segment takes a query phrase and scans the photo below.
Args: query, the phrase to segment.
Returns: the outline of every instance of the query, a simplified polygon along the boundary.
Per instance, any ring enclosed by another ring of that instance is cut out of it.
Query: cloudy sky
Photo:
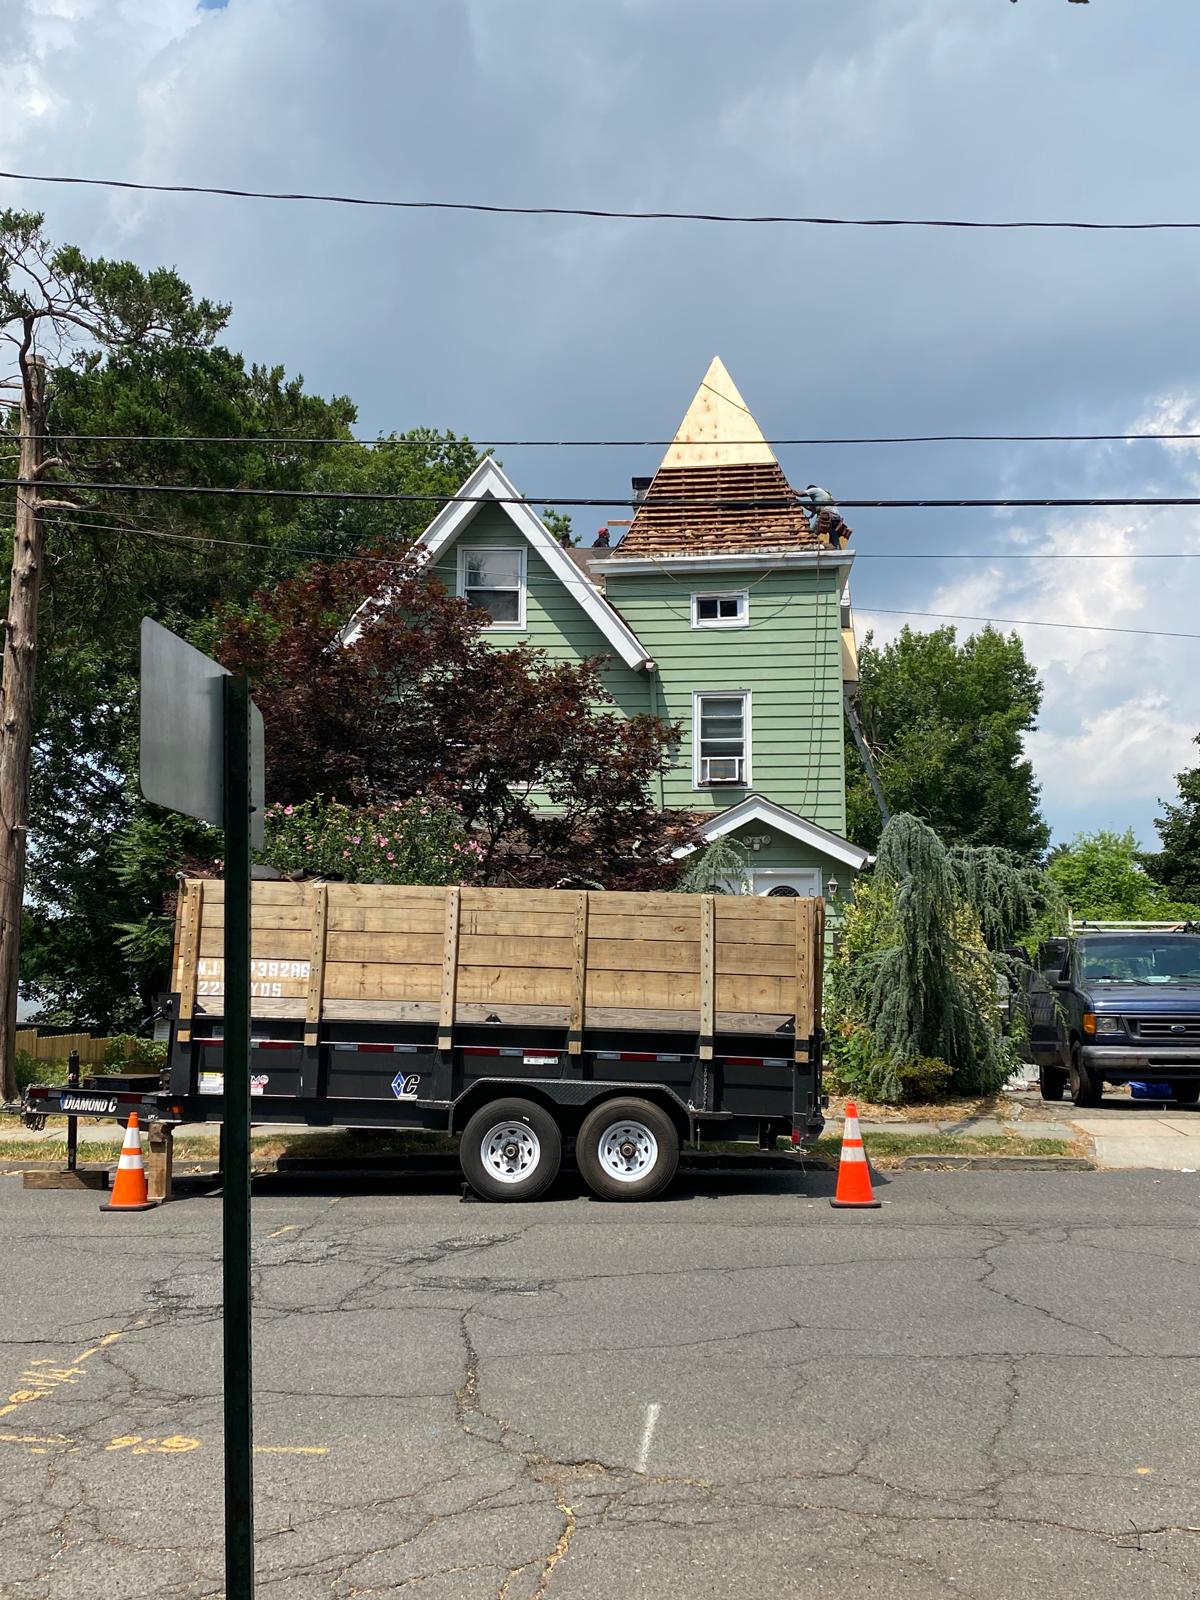
[[[997,217],[1200,218],[1194,64],[1200,51],[1200,8],[1191,0],[737,0],[227,0],[6,0],[0,12],[0,165],[7,169],[266,188],[612,208]],[[431,215],[49,188],[2,182],[0,201],[44,208],[52,232],[95,251],[176,265],[199,291],[234,302],[232,340],[253,359],[284,363],[319,391],[351,394],[366,432],[426,424],[488,437],[669,437],[712,354],[721,354],[769,437],[910,433],[1200,431],[1200,236],[784,229]],[[885,608],[1196,633],[1200,564],[1148,556],[1200,550],[1200,519],[1190,511],[1015,512],[854,512],[858,621],[886,637],[904,622]],[[1047,692],[1032,750],[1057,838],[1084,827],[1132,825],[1144,839],[1200,724],[1200,644],[1186,639],[1022,627]],[[1146,442],[1114,445],[961,445],[781,450],[790,478],[856,497],[1200,494],[1200,454],[1193,447]],[[627,495],[629,475],[654,470],[655,450],[503,450],[516,483],[532,496]]]

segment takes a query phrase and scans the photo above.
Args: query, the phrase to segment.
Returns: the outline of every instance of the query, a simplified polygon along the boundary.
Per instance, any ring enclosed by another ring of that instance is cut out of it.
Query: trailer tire
[[[557,1123],[549,1111],[532,1101],[514,1098],[491,1101],[475,1112],[465,1126],[460,1141],[460,1166],[469,1184],[481,1197],[500,1202],[517,1202],[537,1198],[548,1188],[558,1174],[562,1153],[562,1135]]]
[[[679,1161],[679,1136],[673,1120],[661,1107],[641,1098],[623,1098],[604,1101],[585,1116],[576,1140],[576,1158],[580,1173],[593,1193],[601,1199],[628,1201],[648,1199],[660,1193],[674,1178]]]

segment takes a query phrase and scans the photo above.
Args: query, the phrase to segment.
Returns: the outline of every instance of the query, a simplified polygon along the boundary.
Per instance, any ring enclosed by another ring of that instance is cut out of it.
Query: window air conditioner
[[[736,784],[742,782],[742,770],[743,758],[739,756],[724,756],[720,757],[701,757],[701,776],[703,784]]]

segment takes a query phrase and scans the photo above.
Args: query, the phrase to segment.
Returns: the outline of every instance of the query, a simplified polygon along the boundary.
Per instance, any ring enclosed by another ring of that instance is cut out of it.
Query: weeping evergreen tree
[[[834,1060],[852,1060],[862,1091],[885,1101],[901,1098],[908,1077],[931,1077],[920,1065],[940,1065],[950,1088],[967,1095],[995,1092],[1011,1072],[1014,1061],[1011,1043],[1003,1036],[997,993],[997,971],[1008,971],[1012,961],[1000,952],[1020,931],[1032,927],[1048,903],[1040,873],[1006,851],[976,846],[948,850],[929,827],[909,814],[895,815],[881,836],[873,880],[859,884],[830,982]]]
[[[744,848],[731,839],[719,837],[695,853],[687,862],[674,886],[674,892],[687,894],[742,893],[749,892],[750,882],[747,867],[747,854]]]

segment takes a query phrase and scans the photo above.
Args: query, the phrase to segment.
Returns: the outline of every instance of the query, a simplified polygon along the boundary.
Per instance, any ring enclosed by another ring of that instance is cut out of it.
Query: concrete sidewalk
[[[1161,1112],[1127,1115],[1118,1110],[1105,1115],[1102,1111],[1076,1117],[1071,1125],[1092,1139],[1098,1162],[1105,1168],[1151,1168],[1184,1172],[1200,1171],[1200,1116],[1169,1108]]]

